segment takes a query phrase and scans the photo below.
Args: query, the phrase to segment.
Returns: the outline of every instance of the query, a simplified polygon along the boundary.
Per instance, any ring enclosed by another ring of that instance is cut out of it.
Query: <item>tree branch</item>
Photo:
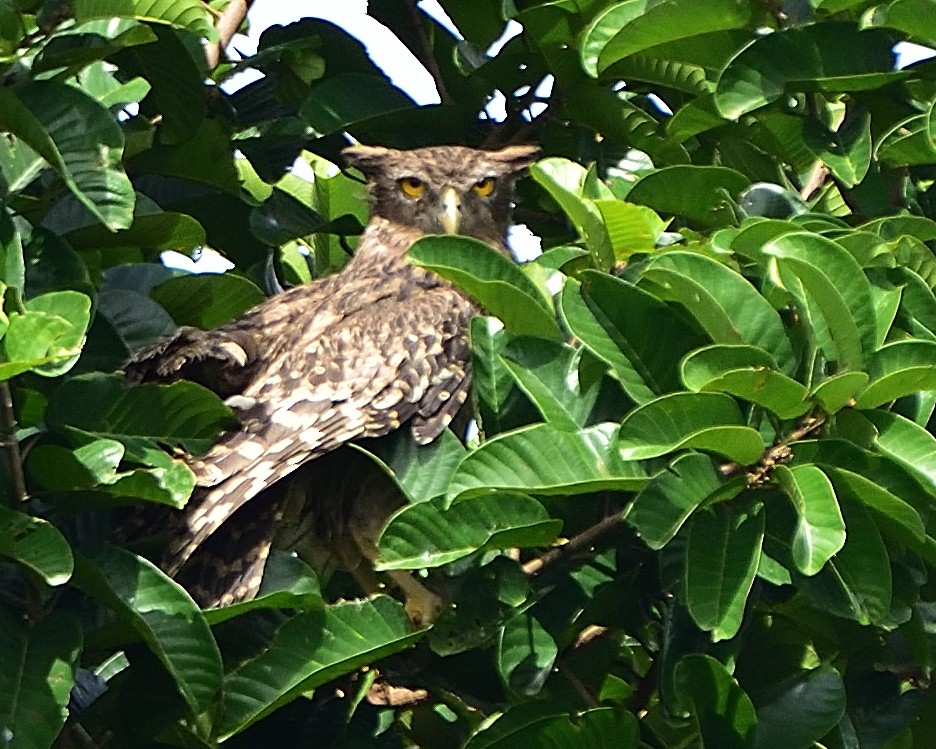
[[[205,48],[205,54],[208,70],[213,71],[221,61],[222,51],[229,45],[231,40],[243,22],[251,5],[253,4],[253,0],[230,0],[218,19],[215,27],[219,37],[219,41],[210,43]]]
[[[21,450],[15,434],[17,425],[13,405],[11,388],[8,381],[2,381],[0,385],[0,430],[2,434],[0,442],[7,451],[11,479],[15,498],[21,502],[28,499],[25,477],[23,471]]]
[[[434,81],[442,104],[450,102],[451,98],[446,87],[425,28],[424,21],[415,1],[405,4],[419,42],[419,50],[412,50],[419,60],[427,69]]]
[[[575,552],[591,546],[595,539],[604,533],[620,525],[623,521],[623,513],[616,513],[606,517],[568,540],[564,545],[552,548],[541,556],[531,560],[523,565],[522,569],[528,577],[532,577],[540,573],[545,567],[571,555]]]

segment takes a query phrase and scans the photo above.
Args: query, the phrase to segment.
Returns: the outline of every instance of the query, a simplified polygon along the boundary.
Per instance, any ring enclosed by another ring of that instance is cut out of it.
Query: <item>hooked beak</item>
[[[442,210],[440,216],[440,221],[445,233],[450,234],[457,234],[459,228],[461,216],[460,207],[460,198],[454,187],[446,187],[441,194]]]

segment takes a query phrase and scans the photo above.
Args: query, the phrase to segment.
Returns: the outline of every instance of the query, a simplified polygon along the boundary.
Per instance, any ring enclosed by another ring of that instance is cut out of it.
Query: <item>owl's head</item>
[[[368,180],[373,215],[433,234],[458,233],[502,246],[509,223],[514,182],[536,158],[538,148],[531,146],[510,146],[497,151],[486,151],[457,146],[432,147],[403,151],[380,147],[356,146],[342,151],[348,164],[361,170]]]

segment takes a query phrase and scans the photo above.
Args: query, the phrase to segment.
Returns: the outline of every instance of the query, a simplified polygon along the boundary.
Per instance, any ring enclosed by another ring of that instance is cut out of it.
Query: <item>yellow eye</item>
[[[495,185],[495,181],[493,177],[488,177],[481,180],[472,186],[472,190],[478,195],[482,197],[490,196],[493,193]]]
[[[414,198],[418,198],[423,195],[425,188],[425,184],[419,179],[411,177],[406,177],[399,180],[399,185],[401,190],[407,197]]]

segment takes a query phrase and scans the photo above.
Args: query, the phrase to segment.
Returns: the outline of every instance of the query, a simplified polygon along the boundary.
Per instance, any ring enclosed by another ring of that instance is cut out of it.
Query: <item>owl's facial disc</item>
[[[441,211],[439,215],[440,222],[446,234],[457,234],[461,220],[461,200],[459,195],[455,188],[448,186],[441,192]]]

